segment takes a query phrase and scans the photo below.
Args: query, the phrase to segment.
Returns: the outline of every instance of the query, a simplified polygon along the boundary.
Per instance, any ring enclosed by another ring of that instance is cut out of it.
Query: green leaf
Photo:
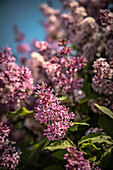
[[[100,106],[97,104],[94,105],[100,110],[111,118],[113,119],[113,112],[106,107],[102,106]]]
[[[67,140],[59,140],[61,141],[56,141],[52,143],[44,149],[47,149],[51,151],[53,151],[59,149],[66,149],[68,147],[73,147],[73,145]]]
[[[80,122],[72,122],[73,124],[73,126],[70,126],[69,130],[73,132],[75,131],[79,131],[78,130],[79,125],[83,125],[81,126],[85,125],[89,126],[89,124]]]
[[[104,132],[105,132],[113,138],[113,129],[112,131],[113,127],[113,120],[110,118],[104,115],[100,115],[98,120],[98,124],[100,128],[104,130]]]
[[[100,160],[100,165],[101,167],[105,167],[109,166],[110,161],[111,157],[111,152],[113,148],[113,146],[111,147],[105,152],[104,153],[101,157]]]
[[[80,145],[85,142],[94,143],[101,143],[99,144],[103,143],[106,143],[110,145],[112,145],[112,140],[110,136],[99,134],[101,133],[92,133],[87,136],[83,136],[78,142],[79,146]]]
[[[43,169],[45,170],[64,170],[64,168],[59,165],[52,165],[46,168]]]
[[[92,153],[95,152],[99,151],[101,148],[97,148],[93,143],[83,143],[81,147],[80,146],[80,150],[86,153],[88,154],[86,155],[92,156]]]
[[[47,139],[44,145],[42,150],[43,150],[48,146],[51,141],[48,139]]]
[[[39,142],[37,144],[33,145],[33,150],[38,150],[40,146],[44,144],[44,142],[48,139],[46,138],[43,139]]]
[[[60,160],[63,160],[64,154],[68,152],[65,150],[57,150],[59,151],[55,151],[52,155],[56,158]]]
[[[26,116],[34,113],[34,111],[28,111],[26,108],[21,106],[22,107],[20,107],[14,112],[9,112],[7,113],[7,117],[12,117],[16,115],[22,116]]]
[[[79,103],[79,105],[83,104],[89,101],[91,99],[86,98],[85,99],[81,99]]]
[[[68,96],[61,96],[63,97],[59,97],[57,98],[61,101],[65,101],[63,102],[69,103],[70,102],[68,98]]]
[[[96,161],[97,157],[95,156],[93,156],[88,159],[90,163],[92,163]]]

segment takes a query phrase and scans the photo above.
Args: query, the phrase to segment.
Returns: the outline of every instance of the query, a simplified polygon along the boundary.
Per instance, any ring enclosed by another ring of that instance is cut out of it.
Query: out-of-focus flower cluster
[[[94,66],[94,71],[93,71],[95,75],[92,80],[92,86],[94,90],[100,94],[104,93],[105,95],[109,95],[113,94],[113,68],[111,68],[109,63],[106,61],[105,60],[107,59],[101,58],[97,59],[94,63],[93,68]]]
[[[17,147],[16,148],[14,144],[16,143],[9,140],[9,134],[10,130],[8,126],[3,124],[3,122],[1,122],[0,125],[0,165],[5,168],[8,169],[15,169],[18,164],[19,164],[20,158],[20,151]]]
[[[78,54],[82,55],[87,58],[87,59],[89,63],[93,62],[96,54],[99,53],[103,52],[103,51],[105,47],[105,41],[106,39],[104,35],[105,33],[101,31],[99,30],[101,30],[98,24],[95,19],[96,18],[90,17],[94,15],[89,15],[89,11],[87,15],[87,13],[85,9],[86,5],[80,6],[80,5],[84,3],[85,5],[87,2],[87,7],[93,12],[89,5],[90,4],[94,5],[96,7],[92,9],[94,9],[98,11],[100,8],[105,6],[107,2],[107,0],[106,0],[104,4],[97,1],[93,1],[89,2],[90,0],[88,2],[84,1],[85,2],[79,1],[77,2],[73,0],[69,0],[67,1],[63,1],[63,7],[67,9],[68,7],[68,13],[67,11],[62,13],[59,11],[54,9],[45,4],[41,4],[41,9],[44,14],[48,19],[44,25],[45,26],[46,36],[46,40],[52,44],[54,42],[58,39],[64,38],[64,37],[70,40],[71,44],[75,46],[79,50]],[[51,8],[51,12],[49,12],[50,8]],[[55,11],[57,11],[57,16],[55,12]]]
[[[105,8],[110,1],[111,0],[98,0],[100,1],[96,0],[79,0],[80,5],[85,7],[86,11],[87,11],[88,15],[93,16],[97,21],[99,17],[99,10]]]
[[[20,67],[14,62],[14,57],[11,57],[11,54],[10,49],[7,45],[4,49],[1,49],[0,54],[0,60],[1,58],[0,67],[0,93],[1,103],[6,105],[14,109],[15,104],[16,105],[20,105],[20,103],[28,98],[32,93],[35,88],[33,84],[33,79],[31,75],[31,70],[30,72],[29,68],[25,67],[24,66]]]
[[[86,136],[92,133],[100,133],[105,135],[105,132],[104,134],[103,129],[100,129],[97,127],[94,128],[92,127],[86,131],[85,134]]]
[[[40,121],[40,123],[44,123],[47,127],[48,128],[44,130],[45,133],[43,134],[48,136],[47,137],[51,140],[58,140],[62,139],[65,135],[65,134],[68,129],[72,124],[72,123],[70,120],[74,118],[74,116],[73,112],[69,113],[69,108],[67,108],[63,105],[60,105],[60,101],[58,101],[57,94],[55,95],[53,95],[53,90],[52,90],[49,88],[47,88],[47,84],[44,84],[44,82],[41,86],[37,86],[38,90],[36,93],[36,94],[38,97],[37,101],[36,99],[35,115],[35,119]]]

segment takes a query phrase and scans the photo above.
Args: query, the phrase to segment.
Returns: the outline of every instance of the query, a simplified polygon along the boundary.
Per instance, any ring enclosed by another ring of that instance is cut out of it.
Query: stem
[[[68,135],[65,135],[66,139],[74,146],[77,146],[66,136]]]

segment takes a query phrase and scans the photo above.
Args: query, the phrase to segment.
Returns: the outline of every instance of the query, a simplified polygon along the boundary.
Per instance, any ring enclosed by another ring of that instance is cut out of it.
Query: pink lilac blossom
[[[97,59],[94,63],[93,68],[94,66],[94,71],[93,71],[95,75],[94,76],[92,80],[92,86],[94,90],[100,94],[104,93],[104,94],[108,95],[113,94],[113,69],[112,69],[107,61],[104,61],[107,59],[101,58]]]
[[[20,156],[20,150],[18,148],[14,146],[15,142],[10,141],[9,138],[9,134],[10,130],[8,126],[3,124],[3,122],[1,122],[0,125],[0,165],[5,168],[8,169],[15,169],[18,164],[19,164]]]
[[[35,119],[39,121],[41,122],[39,123],[44,123],[47,127],[48,128],[44,130],[44,135],[47,135],[48,139],[53,141],[55,140],[59,140],[63,138],[64,138],[66,132],[71,125],[72,127],[72,123],[70,120],[74,118],[74,116],[73,112],[69,113],[69,108],[67,108],[63,105],[60,105],[60,102],[57,97],[57,93],[56,95],[53,95],[53,89],[47,88],[47,84],[43,83],[41,86],[37,85],[38,90],[36,93],[36,94],[38,97],[37,101],[36,99],[35,115]]]
[[[21,43],[23,44],[18,44],[17,47],[16,47],[18,52],[21,53],[29,53],[31,50],[31,48],[29,44],[27,44]]]
[[[45,62],[44,58],[46,58],[39,53],[34,51],[31,53],[31,59],[27,60],[27,64],[31,71],[31,72],[34,82],[35,85],[40,84],[42,84],[43,80],[44,81],[48,84],[50,84],[50,80],[49,80],[44,67]]]
[[[109,39],[106,44],[106,55],[108,56],[108,60],[111,61],[113,61],[113,39]]]
[[[6,45],[5,48],[0,48],[0,64],[4,63],[13,62],[16,60],[15,58],[10,55],[12,55],[11,48],[8,47],[8,45]]]
[[[35,41],[35,47],[39,49],[41,50],[39,51],[43,51],[47,49],[48,47],[48,42],[44,41]]]
[[[67,161],[67,164],[65,166],[66,170],[73,170],[71,169],[76,170],[91,170],[91,168],[88,160],[83,157],[83,153],[80,151],[78,151],[76,147],[72,147],[72,148],[67,147],[67,151],[69,152],[64,155],[64,159],[68,160]]]
[[[84,6],[89,16],[93,16],[96,20],[98,20],[99,12],[99,10],[105,8],[107,5],[109,1],[110,3],[110,0],[79,0],[79,4],[82,6]]]
[[[105,28],[107,34],[110,35],[108,34],[113,34],[113,13],[111,12],[109,11],[111,10],[105,10],[107,9],[103,10],[101,8],[100,13],[101,13],[100,18],[102,24]]]
[[[18,28],[16,24],[14,27],[14,32],[15,40],[16,42],[20,42],[24,40],[25,38],[24,32],[23,34]]]
[[[2,58],[2,62],[3,61],[5,62],[0,63],[0,93],[1,103],[4,104],[8,104],[9,108],[11,105],[11,107],[15,106],[13,104],[19,105],[22,101],[26,100],[26,98],[30,97],[30,96],[35,88],[33,84],[33,79],[31,75],[31,70],[30,72],[29,68],[22,66],[20,69],[19,65],[18,67],[15,62],[10,62],[12,58],[9,54],[10,53],[3,52],[6,50],[4,49],[3,48],[0,54],[0,58]],[[4,59],[4,54],[7,57],[5,58]]]
[[[103,129],[100,129],[97,127],[94,128],[92,127],[86,131],[85,134],[86,136],[92,133],[100,133],[105,135],[106,133],[103,132]]]
[[[83,82],[82,78],[77,79],[77,72],[82,69],[84,65],[86,65],[87,60],[83,57],[76,57],[68,56],[72,51],[70,47],[65,45],[67,45],[67,42],[59,52],[59,53],[57,57],[55,56],[48,61],[45,66],[46,70],[48,76],[55,85],[58,86],[57,88],[65,90],[66,92],[70,92],[73,93],[73,90],[76,89],[81,89],[79,88],[83,87]],[[62,42],[59,43],[62,44]]]

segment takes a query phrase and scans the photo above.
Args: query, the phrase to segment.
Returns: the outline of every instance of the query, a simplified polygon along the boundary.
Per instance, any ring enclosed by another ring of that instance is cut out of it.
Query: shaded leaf
[[[92,163],[96,161],[97,157],[95,156],[93,156],[88,159],[90,163]]]
[[[65,101],[63,102],[69,103],[70,102],[68,98],[68,96],[61,96],[63,97],[59,97],[57,98],[61,101]]]
[[[89,124],[80,122],[72,122],[73,124],[73,126],[70,126],[69,130],[73,132],[78,130],[79,125],[83,125],[81,126],[85,125],[89,126]]]
[[[51,141],[48,139],[47,139],[44,145],[42,150],[43,150],[48,146]]]
[[[43,139],[39,142],[37,144],[33,145],[33,150],[37,150],[40,146],[44,144],[44,142],[48,139],[46,138]]]
[[[103,106],[100,106],[97,104],[94,105],[100,110],[111,118],[113,119],[113,112],[109,109],[108,108]]]
[[[52,155],[56,158],[60,160],[63,160],[64,154],[68,152],[65,150],[57,150],[59,151],[55,151]]]
[[[85,142],[94,143],[106,143],[110,145],[112,145],[113,144],[112,141],[111,137],[106,135],[103,135],[99,133],[91,133],[93,134],[89,134],[88,136],[83,136],[78,142],[79,145]]]
[[[104,133],[105,131],[108,135],[112,136],[113,139],[113,129],[112,131],[113,127],[113,120],[110,118],[106,116],[101,116],[103,115],[99,116],[98,123],[99,127],[104,130]]]
[[[66,149],[68,147],[73,147],[73,145],[67,140],[59,140],[61,141],[56,141],[52,143],[44,149],[47,149],[51,151],[53,151],[59,149]]]
[[[93,143],[83,143],[81,147],[80,146],[80,150],[86,153],[87,155],[92,156],[92,153],[95,152],[99,151],[101,148],[97,148]]]
[[[43,169],[45,170],[64,170],[64,168],[59,165],[54,165],[50,166],[46,168]]]
[[[105,167],[110,165],[109,164],[111,157],[111,152],[113,148],[113,146],[111,147],[105,152],[104,153],[101,157],[100,159],[100,163],[101,167]]]

